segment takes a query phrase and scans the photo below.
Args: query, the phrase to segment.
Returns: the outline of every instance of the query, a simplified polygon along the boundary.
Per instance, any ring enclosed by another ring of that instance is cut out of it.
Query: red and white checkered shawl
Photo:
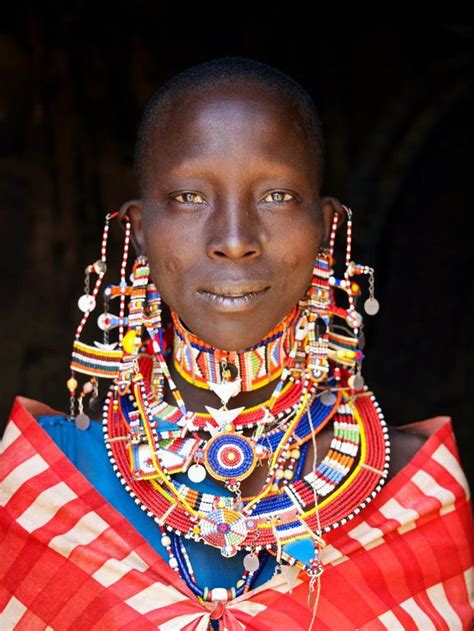
[[[0,469],[0,504],[2,508],[0,527],[0,628],[25,630],[50,629],[149,630],[207,630],[210,617],[220,618],[220,628],[228,631],[253,630],[309,630],[313,612],[308,603],[308,584],[304,571],[291,592],[281,574],[227,604],[202,606],[180,578],[124,517],[101,496],[56,445],[26,408],[28,399],[16,398],[1,446]],[[396,475],[358,516],[328,534],[323,556],[325,566],[314,628],[318,630],[439,629],[468,629],[471,622],[471,513],[468,487],[460,463],[449,417],[436,417],[411,425],[430,436],[408,465]]]

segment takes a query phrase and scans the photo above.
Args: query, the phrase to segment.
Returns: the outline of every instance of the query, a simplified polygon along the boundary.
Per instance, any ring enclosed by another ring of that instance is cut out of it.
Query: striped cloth
[[[281,574],[276,574],[269,582],[228,603],[202,605],[179,577],[123,516],[110,505],[64,455],[17,396],[0,448],[0,629],[39,630],[119,630],[206,631],[211,617],[220,620],[220,628],[227,631],[308,630],[312,625],[312,604],[308,605],[308,581],[303,571],[291,590]],[[449,417],[435,417],[414,425],[431,435],[404,470],[397,474],[360,515],[326,535],[327,546],[323,553],[324,570],[313,629],[321,630],[446,629],[471,629],[471,513],[469,491],[460,463]]]

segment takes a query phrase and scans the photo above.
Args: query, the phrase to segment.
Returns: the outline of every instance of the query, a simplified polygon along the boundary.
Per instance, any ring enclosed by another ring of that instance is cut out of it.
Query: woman
[[[361,315],[356,306],[360,291],[356,275],[367,272],[372,282],[364,311],[375,314],[379,307],[373,292],[373,270],[350,259],[351,211],[334,197],[321,197],[324,146],[315,106],[303,88],[275,68],[244,58],[222,58],[192,68],[171,79],[150,101],[140,127],[135,159],[141,195],[107,218],[100,259],[86,269],[86,292],[78,302],[84,314],[76,336],[68,388],[72,397],[70,417],[18,396],[3,440],[2,475],[2,628],[35,629],[123,629],[132,624],[141,629],[468,629],[470,618],[469,494],[459,461],[449,417],[437,417],[399,429],[387,428],[375,397],[362,380]],[[126,232],[120,282],[105,288],[105,310],[97,319],[104,341],[91,347],[79,340],[84,325],[94,308],[106,267],[106,243],[111,220],[119,219]],[[97,396],[100,377],[113,380],[103,408],[103,429],[85,413],[87,396]],[[347,238],[343,279],[335,276],[334,244],[337,227],[345,223]],[[137,255],[129,281],[125,266],[130,237]],[[169,327],[161,322],[161,299],[172,315]],[[120,304],[118,313],[111,314],[114,297]],[[118,345],[110,339],[118,328]]]

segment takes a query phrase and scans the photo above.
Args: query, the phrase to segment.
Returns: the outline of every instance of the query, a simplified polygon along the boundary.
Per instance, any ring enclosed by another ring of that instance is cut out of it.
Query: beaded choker
[[[228,379],[240,379],[240,390],[244,392],[259,389],[280,376],[282,372],[294,341],[294,329],[298,315],[298,310],[296,304],[292,311],[258,343],[242,351],[224,351],[216,349],[200,339],[185,328],[176,312],[171,310],[174,329],[173,354],[173,360],[176,370],[185,380],[194,385],[201,388],[209,389],[208,382],[219,384]]]

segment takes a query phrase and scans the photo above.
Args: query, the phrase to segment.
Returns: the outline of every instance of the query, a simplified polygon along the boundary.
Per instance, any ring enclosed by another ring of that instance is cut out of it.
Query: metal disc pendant
[[[354,375],[351,375],[348,379],[348,385],[355,390],[361,390],[364,386],[364,380],[362,376],[358,374]]]
[[[91,295],[85,294],[79,298],[78,302],[78,306],[81,311],[85,313],[91,311],[95,308],[96,304],[95,298]]]
[[[100,259],[93,264],[94,270],[97,274],[103,274],[107,271],[107,267],[106,262]]]
[[[187,471],[188,478],[195,483],[199,483],[203,481],[206,477],[206,469],[201,465],[196,463],[191,465]]]
[[[75,427],[81,430],[86,430],[89,428],[90,424],[90,417],[83,413],[79,413],[75,418]]]
[[[250,553],[245,556],[243,560],[243,564],[246,570],[250,572],[254,572],[259,569],[260,563],[258,557],[254,554]]]
[[[328,406],[333,405],[337,399],[337,398],[336,394],[329,390],[327,390],[321,395],[320,399],[323,404],[323,405]]]
[[[377,299],[369,297],[364,303],[364,309],[367,314],[371,315],[375,315],[379,310],[379,303]]]

